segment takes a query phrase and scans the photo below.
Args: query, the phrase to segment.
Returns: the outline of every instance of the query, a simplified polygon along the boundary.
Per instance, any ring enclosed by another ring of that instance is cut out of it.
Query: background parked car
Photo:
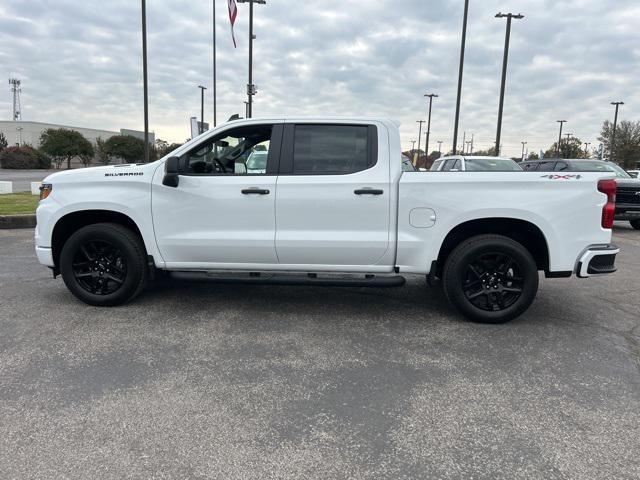
[[[471,156],[450,156],[443,157],[435,161],[430,170],[433,171],[519,171],[523,169],[513,160],[509,158],[495,157]]]
[[[545,160],[528,161],[521,164],[525,171],[558,172],[591,172],[598,171],[615,173],[618,185],[616,196],[616,201],[615,220],[628,220],[634,229],[640,230],[640,179],[635,178],[615,163],[601,160],[583,159],[543,159]]]
[[[627,173],[634,178],[638,178],[640,175],[640,170],[627,170]]]

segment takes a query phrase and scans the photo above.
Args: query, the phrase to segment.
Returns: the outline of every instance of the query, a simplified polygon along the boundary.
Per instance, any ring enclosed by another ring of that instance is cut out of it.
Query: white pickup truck
[[[271,118],[231,121],[201,135],[156,162],[139,165],[114,165],[55,173],[45,179],[37,212],[36,252],[40,262],[62,276],[71,293],[90,305],[117,305],[132,300],[159,270],[183,277],[220,281],[386,287],[404,285],[404,274],[425,274],[430,284],[441,282],[448,300],[464,315],[476,321],[495,323],[511,320],[526,311],[536,296],[540,270],[548,277],[589,276],[613,272],[618,248],[611,244],[616,184],[611,173],[560,174],[533,172],[403,172],[398,124],[385,118]]]

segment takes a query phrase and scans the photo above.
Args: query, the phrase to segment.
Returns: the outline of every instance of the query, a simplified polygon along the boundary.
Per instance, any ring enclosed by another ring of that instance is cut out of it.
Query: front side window
[[[372,158],[369,140],[370,129],[366,126],[340,125],[296,125],[294,134],[293,157],[293,174],[302,175],[336,175],[353,173],[367,169],[376,161]]]
[[[460,159],[450,159],[445,162],[445,163],[442,169],[442,171],[458,171],[460,170],[461,164]]]
[[[185,174],[200,175],[248,175],[265,174],[273,126],[268,125],[242,127],[228,130],[200,144],[183,156],[183,170]]]

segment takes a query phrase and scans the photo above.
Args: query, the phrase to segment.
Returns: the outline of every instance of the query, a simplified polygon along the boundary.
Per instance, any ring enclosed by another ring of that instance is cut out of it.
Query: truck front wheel
[[[496,235],[480,235],[465,240],[455,248],[447,258],[443,274],[443,285],[446,296],[450,303],[469,319],[483,323],[502,323],[512,320],[525,312],[534,300],[538,287],[538,273],[536,263],[529,251],[519,243],[507,237]]]
[[[90,305],[103,306],[110,306],[123,304],[137,296],[144,287],[147,276],[147,265],[145,259],[145,249],[139,237],[127,228],[121,225],[109,223],[100,223],[86,226],[73,233],[63,246],[59,263],[60,271],[67,287],[77,298]]]

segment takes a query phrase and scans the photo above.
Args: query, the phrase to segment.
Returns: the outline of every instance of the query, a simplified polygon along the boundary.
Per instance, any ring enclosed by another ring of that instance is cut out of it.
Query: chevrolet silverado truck
[[[368,287],[402,287],[407,274],[426,275],[429,284],[440,284],[450,303],[469,319],[489,323],[507,322],[525,312],[536,296],[541,271],[547,278],[577,276],[582,278],[614,272],[617,247],[611,244],[616,187],[613,173],[601,172],[571,174],[513,171],[420,172],[403,171],[399,124],[384,118],[269,118],[230,121],[195,138],[160,160],[147,164],[113,165],[54,173],[45,179],[37,212],[35,247],[38,260],[60,276],[73,295],[89,305],[110,306],[126,303],[142,292],[147,282],[163,271],[174,277],[207,281]]]

